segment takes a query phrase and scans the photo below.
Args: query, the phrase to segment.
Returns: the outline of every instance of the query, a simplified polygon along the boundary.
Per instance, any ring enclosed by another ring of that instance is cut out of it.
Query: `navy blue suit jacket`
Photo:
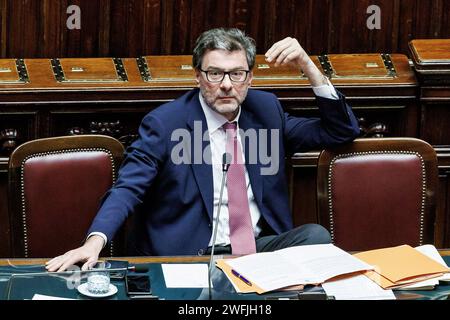
[[[135,226],[134,233],[138,252],[145,255],[194,255],[208,246],[212,232],[213,202],[213,178],[211,165],[206,163],[176,164],[171,160],[171,152],[180,140],[171,141],[172,132],[177,129],[184,129],[193,134],[190,149],[194,152],[194,123],[202,124],[202,130],[207,131],[206,120],[199,101],[199,89],[194,89],[175,100],[159,107],[145,116],[139,129],[139,137],[129,148],[115,184],[107,193],[101,207],[88,232],[103,232],[110,240],[130,214],[134,213]],[[322,118],[299,118],[290,116],[284,112],[276,96],[271,93],[250,89],[243,104],[238,126],[243,130],[252,129],[279,129],[278,147],[280,152],[276,155],[279,165],[278,172],[273,175],[261,175],[262,163],[249,163],[248,152],[249,148],[244,145],[246,160],[246,166],[254,196],[262,216],[274,232],[278,234],[293,228],[292,217],[289,206],[287,184],[285,173],[285,157],[295,152],[317,149],[350,141],[359,134],[358,124],[350,108],[345,102],[345,98],[339,92],[340,100],[333,100],[317,97],[317,102]],[[209,141],[202,141],[203,149],[208,145]]]

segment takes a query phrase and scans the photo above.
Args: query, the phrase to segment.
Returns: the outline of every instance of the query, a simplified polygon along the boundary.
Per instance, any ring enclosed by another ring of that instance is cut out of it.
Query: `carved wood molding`
[[[362,117],[357,119],[359,124],[360,130],[360,137],[369,138],[382,138],[387,136],[388,132],[389,132],[388,127],[385,123],[379,122],[375,122],[371,124],[368,124],[366,119]]]
[[[7,129],[2,129],[0,132],[0,154],[5,156],[9,156],[14,149],[18,146],[18,130],[14,128],[5,128]]]
[[[128,134],[124,133],[123,126],[119,120],[116,121],[91,121],[88,128],[78,127],[72,127],[68,129],[67,134],[70,135],[95,134],[107,135],[118,139],[126,148],[137,138],[137,134]]]

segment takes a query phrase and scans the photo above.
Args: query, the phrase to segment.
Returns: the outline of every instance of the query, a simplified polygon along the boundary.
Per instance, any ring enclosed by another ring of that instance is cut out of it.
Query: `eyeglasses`
[[[225,75],[228,75],[230,80],[233,82],[240,82],[238,83],[244,82],[247,78],[249,71],[250,70],[235,70],[226,72],[221,70],[204,70],[200,69],[200,71],[205,73],[207,80],[212,83],[219,83],[223,81],[225,77]]]

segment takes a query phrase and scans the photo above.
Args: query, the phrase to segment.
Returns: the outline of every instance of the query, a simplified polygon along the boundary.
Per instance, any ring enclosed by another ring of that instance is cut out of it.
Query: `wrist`
[[[324,74],[320,73],[318,74],[316,74],[313,76],[308,77],[310,83],[312,87],[317,87],[330,85],[329,84],[327,77]]]
[[[92,235],[86,240],[85,245],[86,246],[96,251],[100,252],[103,248],[105,244],[105,242],[103,238],[101,236],[97,235]]]
[[[309,59],[309,61],[306,65],[306,66],[302,68],[304,74],[309,80],[312,86],[315,87],[326,85],[328,84],[327,78],[325,76],[317,67],[311,59]]]

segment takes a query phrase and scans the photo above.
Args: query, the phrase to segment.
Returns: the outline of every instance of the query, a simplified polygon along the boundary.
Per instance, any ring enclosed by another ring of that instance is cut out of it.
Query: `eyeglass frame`
[[[248,70],[240,69],[228,71],[218,70],[204,70],[200,68],[199,67],[199,71],[205,73],[206,78],[208,82],[213,83],[220,83],[224,80],[226,75],[227,75],[231,82],[238,83],[243,83],[246,81],[251,70]],[[221,80],[213,81],[210,80],[208,76],[208,73],[214,71],[219,72],[223,72],[223,76]],[[245,76],[244,80],[237,81],[232,79],[230,75],[230,73],[235,72],[237,71],[241,71],[245,72]]]

